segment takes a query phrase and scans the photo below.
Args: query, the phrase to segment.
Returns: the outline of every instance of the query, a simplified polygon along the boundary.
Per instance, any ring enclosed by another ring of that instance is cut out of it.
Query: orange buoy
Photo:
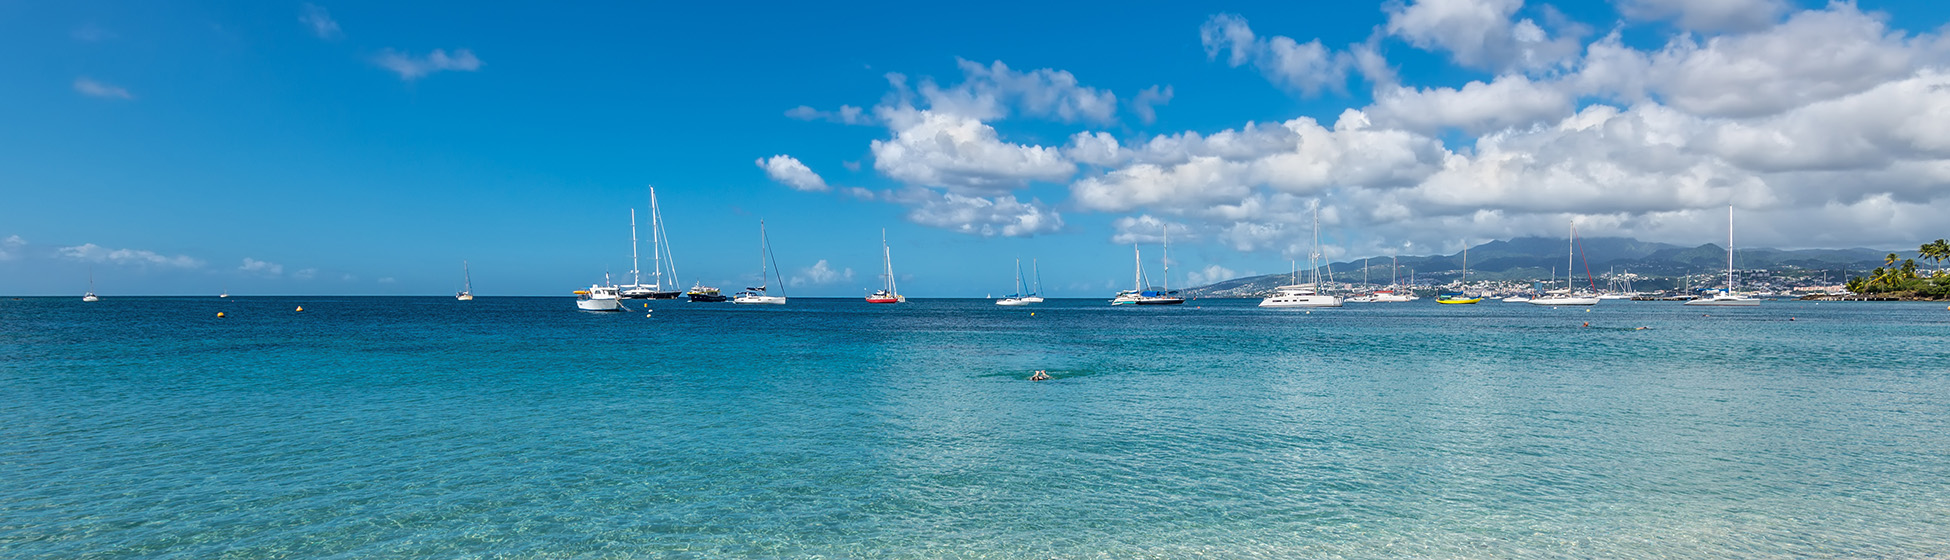
[[[303,312],[304,310],[302,306],[298,306],[296,309],[296,312]]]
[[[225,313],[220,311],[220,312],[216,313],[218,318],[222,318],[227,317]]]

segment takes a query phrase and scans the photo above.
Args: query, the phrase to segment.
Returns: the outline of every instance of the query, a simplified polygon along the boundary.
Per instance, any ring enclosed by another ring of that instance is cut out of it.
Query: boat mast
[[[895,282],[891,264],[891,251],[887,243],[885,230],[884,227],[882,231],[883,241],[883,251],[885,271],[885,287],[890,294],[895,293]]]
[[[467,261],[463,260],[464,272],[464,291],[470,293],[471,293],[471,272],[469,269]]]
[[[1037,259],[1032,258],[1032,272],[1034,280],[1034,290],[1032,295],[1040,296],[1040,273]]]
[[[661,279],[663,269],[662,262],[661,224],[659,212],[653,186],[649,187],[651,199],[650,204],[652,223],[653,251],[653,276],[656,280],[657,289],[661,291],[664,285]]]
[[[1730,203],[1729,208],[1729,218],[1727,254],[1728,258],[1728,287],[1727,292],[1730,296],[1734,288],[1733,237],[1733,207]]]
[[[1313,214],[1314,238],[1313,250],[1310,254],[1310,282],[1315,290],[1320,290],[1324,289],[1320,279],[1320,271],[1318,261],[1320,254],[1319,225],[1319,202],[1316,201]]]
[[[1020,260],[1019,257],[1015,259],[1015,279],[1014,292],[1011,296],[1020,297],[1023,295],[1023,284],[1020,272]]]
[[[1567,294],[1570,292],[1572,287],[1571,280],[1574,261],[1575,243],[1575,220],[1573,219],[1569,227],[1569,239],[1567,243],[1567,275],[1566,284]]]
[[[632,259],[632,287],[637,286],[641,284],[640,279],[640,273],[638,269],[638,240],[634,208],[630,209],[631,223]]]
[[[1138,245],[1134,243],[1134,260],[1135,266],[1134,279],[1135,291],[1141,292],[1144,288],[1142,274],[1141,251]]]
[[[772,252],[769,247],[769,239],[765,232],[764,222],[761,219],[761,244],[766,254],[761,258],[769,258],[771,262],[771,268],[773,272],[781,282],[780,293],[781,298],[785,296],[785,284],[782,273],[777,265],[775,256],[772,256]]]
[[[766,256],[767,254],[766,237],[764,221],[761,218],[761,250],[760,254],[761,266],[761,283],[760,290],[763,291],[769,282],[768,270],[766,266],[767,262]]]
[[[1468,247],[1466,237],[1463,241],[1464,245],[1463,254],[1462,283],[1461,290],[1466,290],[1467,282],[1467,253]]]
[[[1164,225],[1163,244],[1163,248],[1161,260],[1163,264],[1163,271],[1164,277],[1162,283],[1163,292],[1169,292],[1169,260],[1168,256],[1169,238],[1169,224]]]

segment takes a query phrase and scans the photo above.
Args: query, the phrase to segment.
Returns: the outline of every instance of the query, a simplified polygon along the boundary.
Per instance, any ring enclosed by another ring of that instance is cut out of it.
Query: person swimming
[[[1045,370],[1036,370],[1028,379],[1032,381],[1042,381],[1051,379],[1051,377],[1047,374]]]

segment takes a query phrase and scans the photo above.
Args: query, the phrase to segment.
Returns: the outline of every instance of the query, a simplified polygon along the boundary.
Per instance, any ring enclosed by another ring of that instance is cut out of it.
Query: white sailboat
[[[89,281],[89,289],[83,296],[82,301],[87,302],[95,302],[100,300],[94,291],[95,284],[91,266]]]
[[[904,303],[906,298],[898,293],[893,270],[891,264],[891,251],[886,241],[885,230],[883,229],[883,248],[884,266],[883,277],[884,283],[883,288],[867,296],[865,300],[869,303]]]
[[[1032,269],[1034,284],[1031,291],[1020,299],[1026,303],[1043,303],[1045,298],[1041,297],[1040,282],[1040,274],[1036,259],[1032,259]]]
[[[1757,306],[1761,303],[1759,299],[1742,296],[1732,292],[1735,286],[1733,242],[1733,207],[1729,204],[1728,211],[1729,219],[1727,253],[1728,259],[1727,288],[1719,293],[1710,297],[1687,301],[1684,305],[1695,306]]]
[[[1032,303],[1023,295],[1024,289],[1023,280],[1020,269],[1020,260],[1018,257],[1015,261],[1014,292],[996,301],[996,305],[1003,306],[1024,306]]]
[[[1527,302],[1534,305],[1557,306],[1588,306],[1595,305],[1600,301],[1597,297],[1586,294],[1575,293],[1572,288],[1572,276],[1569,272],[1572,268],[1575,256],[1575,221],[1570,226],[1570,235],[1568,243],[1566,285],[1562,291],[1555,290],[1531,299]]]
[[[1165,277],[1161,288],[1157,290],[1147,290],[1142,267],[1141,253],[1134,243],[1134,256],[1136,260],[1135,289],[1118,293],[1110,303],[1114,305],[1171,305],[1182,304],[1185,300],[1169,290],[1168,225],[1165,229],[1163,242],[1164,250],[1163,264]]]
[[[1319,261],[1321,257],[1320,248],[1318,209],[1317,204],[1314,213],[1314,246],[1310,256],[1310,281],[1305,284],[1297,283],[1297,272],[1291,280],[1294,284],[1277,287],[1274,295],[1264,298],[1257,306],[1278,308],[1293,307],[1342,307],[1344,302],[1341,297],[1317,293],[1318,287],[1322,286]]]
[[[622,311],[618,289],[611,280],[609,274],[605,272],[605,281],[601,284],[593,284],[586,290],[578,290],[574,292],[578,297],[576,303],[579,310],[585,311],[608,312]]]
[[[457,300],[462,301],[472,301],[474,297],[471,292],[471,273],[468,267],[467,261],[463,260],[464,280],[464,289],[456,295]],[[227,297],[227,293],[226,295],[219,297]]]
[[[787,298],[784,293],[785,284],[782,275],[778,275],[779,285],[779,295],[769,295],[767,291],[771,275],[778,274],[776,262],[772,255],[763,219],[761,221],[761,286],[748,288],[734,297],[733,302],[737,304],[766,304],[783,305],[787,303]]]

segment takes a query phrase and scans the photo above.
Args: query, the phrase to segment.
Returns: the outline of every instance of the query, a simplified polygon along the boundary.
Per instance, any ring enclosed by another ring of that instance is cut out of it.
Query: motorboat
[[[622,310],[618,288],[609,281],[606,273],[604,284],[593,284],[586,290],[578,290],[574,292],[578,297],[576,302],[578,310],[600,312],[613,312]]]
[[[730,297],[722,295],[719,289],[714,287],[705,287],[700,284],[695,286],[685,293],[690,302],[724,302],[729,301]]]

